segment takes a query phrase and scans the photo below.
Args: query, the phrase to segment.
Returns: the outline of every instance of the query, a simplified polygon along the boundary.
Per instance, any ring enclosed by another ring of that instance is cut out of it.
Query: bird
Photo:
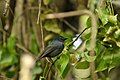
[[[63,50],[64,48],[64,43],[67,38],[63,37],[64,36],[59,36],[55,38],[54,38],[52,42],[48,45],[40,56],[38,56],[38,60],[37,61],[45,57],[47,57],[51,58],[55,57],[60,54]]]

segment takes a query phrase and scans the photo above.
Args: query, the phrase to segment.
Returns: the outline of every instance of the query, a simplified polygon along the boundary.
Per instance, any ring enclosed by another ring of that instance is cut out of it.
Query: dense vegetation
[[[15,80],[19,79],[22,80],[119,80],[120,78],[119,67],[120,69],[120,2],[115,0],[37,0],[0,0],[0,80]],[[52,39],[59,35],[68,38],[65,42],[65,47],[61,54],[49,61],[44,58],[39,61],[34,63],[37,58],[43,51],[46,46],[50,43]],[[76,41],[78,41],[78,46],[75,45]],[[81,40],[83,42],[80,44]]]

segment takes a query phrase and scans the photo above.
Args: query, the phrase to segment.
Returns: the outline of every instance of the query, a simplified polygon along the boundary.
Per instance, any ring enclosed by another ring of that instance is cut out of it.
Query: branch
[[[93,14],[93,13],[88,10],[79,10],[77,11],[66,12],[60,13],[47,14],[45,17],[45,19],[49,19],[62,18],[76,16],[85,15],[86,14],[90,16]]]
[[[39,9],[38,16],[37,23],[40,27],[41,35],[41,41],[40,39],[41,45],[41,49],[42,47],[41,52],[44,50],[44,40],[43,31],[42,20],[40,19],[41,11],[41,0],[38,0],[39,4]]]
[[[37,58],[31,53],[33,52],[31,52],[23,46],[17,43],[16,44],[17,47],[25,52],[30,55],[34,58]]]
[[[41,0],[39,0],[39,9],[38,16],[37,23],[38,25],[40,21],[41,9]]]
[[[58,19],[63,22],[70,28],[77,33],[79,31],[77,29],[65,20],[63,19]]]

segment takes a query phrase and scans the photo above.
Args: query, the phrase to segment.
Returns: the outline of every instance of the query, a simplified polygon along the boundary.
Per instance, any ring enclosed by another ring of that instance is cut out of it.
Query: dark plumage
[[[39,58],[39,60],[44,57],[51,57],[49,58],[54,57],[60,54],[64,48],[64,41],[67,39],[61,36],[58,37],[56,37],[45,49],[42,54]]]

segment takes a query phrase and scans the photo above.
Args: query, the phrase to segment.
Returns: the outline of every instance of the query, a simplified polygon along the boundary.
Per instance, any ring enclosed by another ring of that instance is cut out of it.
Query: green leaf
[[[6,74],[7,77],[10,78],[14,77],[15,73],[15,71],[7,71]]]
[[[87,69],[89,66],[89,62],[85,61],[81,62],[78,62],[75,67],[77,69]]]
[[[109,72],[112,68],[113,68],[120,65],[119,61],[120,63],[120,51],[119,47],[115,47],[112,49],[106,49],[104,54],[98,65],[96,72],[102,71],[108,69]]]
[[[97,12],[100,19],[103,25],[107,24],[108,22],[108,13],[107,9],[102,9],[102,8],[98,10],[95,11]]]
[[[60,70],[61,74],[63,74],[69,62],[69,57],[68,56],[63,54],[61,57],[61,61],[59,62],[63,63],[61,65],[61,69]]]
[[[116,48],[110,51],[110,54],[109,54],[105,56],[104,55],[104,60],[106,60],[110,67],[111,67],[115,66],[113,67],[120,65],[119,61],[120,63],[120,49],[118,48]]]
[[[96,72],[98,72],[103,71],[107,69],[107,65],[106,61],[102,59],[99,64],[96,70]]]
[[[69,70],[69,64],[68,66],[69,60],[69,56],[67,52],[65,52],[65,53],[61,55],[60,59],[58,60],[56,64],[61,76],[64,78],[68,72]]]
[[[68,64],[67,64],[62,74],[62,77],[65,78],[70,69],[70,65]]]
[[[120,42],[116,42],[117,46],[120,47]]]
[[[86,33],[84,37],[86,41],[90,39],[91,34],[89,33],[87,35]]]
[[[102,51],[103,49],[104,51],[104,46],[98,41],[97,40],[95,48],[96,56],[96,57],[100,55]]]
[[[86,48],[89,52],[90,50],[90,39],[86,40]]]
[[[89,17],[86,23],[87,24],[87,28],[90,28],[91,26],[91,19]]]
[[[1,60],[0,63],[1,68],[4,68],[9,66],[12,65],[12,57],[10,56],[6,57],[2,56],[5,58]]]
[[[18,62],[17,56],[12,54],[6,53],[3,52],[2,55],[2,60],[1,58],[0,64],[1,68],[5,68]]]
[[[52,21],[46,21],[44,26],[47,31],[49,31],[60,34],[61,30],[58,25],[56,21],[54,20],[50,20]]]
[[[39,53],[39,49],[35,38],[35,35],[32,34],[31,37],[31,44],[30,49],[33,53],[38,54]]]
[[[43,71],[42,70],[41,67],[37,67],[37,66],[33,68],[32,72],[34,75],[39,74]]]
[[[119,39],[118,38],[120,39],[120,30],[119,28],[116,32],[115,30],[115,35],[114,33],[115,38]]]
[[[86,53],[85,51],[84,56],[86,60],[86,61],[91,62],[95,61],[96,57],[97,56],[89,56],[87,51]]]
[[[85,79],[90,80],[88,78],[90,75],[90,70],[89,63],[86,61],[79,61],[75,66],[74,68],[73,66],[72,72],[76,79],[74,80],[81,80]]]
[[[106,34],[110,34],[108,35],[114,34],[115,30],[116,32],[117,27],[112,27],[110,26]]]
[[[16,42],[16,40],[14,36],[10,36],[8,39],[7,45],[7,49],[8,49],[10,54],[16,54],[15,48]]]
[[[109,15],[108,19],[110,20],[108,21],[114,24],[117,25],[117,15],[113,16],[114,15]]]
[[[14,64],[18,62],[18,60],[15,48],[15,44],[16,40],[14,36],[13,38],[12,36],[8,38],[7,45],[3,46],[1,50],[1,59],[0,64],[1,68],[5,68]]]

